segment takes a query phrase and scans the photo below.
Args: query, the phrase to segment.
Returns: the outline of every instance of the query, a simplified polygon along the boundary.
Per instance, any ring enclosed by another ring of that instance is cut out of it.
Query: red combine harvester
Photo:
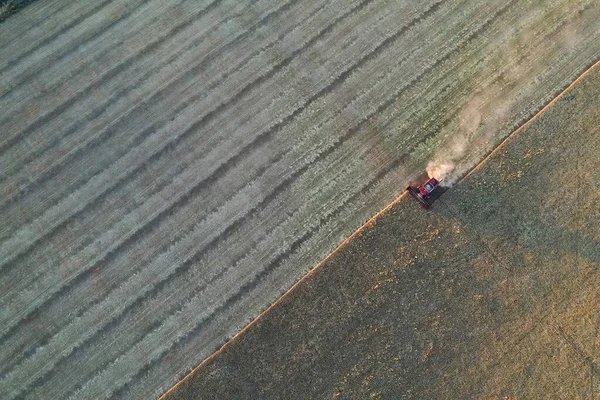
[[[424,208],[429,209],[431,205],[429,198],[431,194],[441,182],[434,178],[430,178],[429,180],[422,185],[418,187],[408,186],[406,189]]]

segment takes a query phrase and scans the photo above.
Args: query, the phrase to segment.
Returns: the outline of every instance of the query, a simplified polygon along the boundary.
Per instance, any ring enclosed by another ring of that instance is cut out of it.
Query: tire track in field
[[[194,185],[194,187],[198,186],[199,185]],[[164,195],[162,198],[164,199]],[[215,179],[214,176],[213,179]],[[182,194],[185,195],[185,194],[186,193]],[[225,164],[224,163],[224,165],[225,165]],[[167,190],[167,192],[168,192],[168,191]]]

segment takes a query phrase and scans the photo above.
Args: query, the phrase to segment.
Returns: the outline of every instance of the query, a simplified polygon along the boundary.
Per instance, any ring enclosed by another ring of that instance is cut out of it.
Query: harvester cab
[[[430,196],[440,184],[440,181],[434,178],[430,178],[430,179],[419,187],[409,186],[406,189],[412,197],[416,199],[424,208],[429,209],[431,206]]]

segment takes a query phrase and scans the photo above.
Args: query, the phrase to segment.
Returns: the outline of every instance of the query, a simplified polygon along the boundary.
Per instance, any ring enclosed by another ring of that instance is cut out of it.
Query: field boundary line
[[[562,90],[537,112],[520,125],[485,156],[478,164],[473,167],[461,178],[457,181],[457,185],[462,182],[475,172],[479,170],[487,163],[490,158],[500,150],[520,132],[531,124],[550,108],[571,89],[594,69],[600,65],[600,57],[594,63],[586,69],[573,80],[567,87]]]
[[[295,283],[262,312],[245,325],[242,329],[229,339],[214,352],[202,361],[199,365],[195,367],[174,385],[159,397],[159,400],[164,400],[168,394],[174,390],[190,375],[205,365],[209,361],[222,351],[239,336],[240,336],[251,327],[265,314],[270,310],[286,299],[289,294],[298,286],[315,273],[322,268],[323,265],[339,253],[340,250],[367,228],[373,225],[379,217],[387,212],[397,204],[407,195],[404,190],[400,195],[369,219],[339,244],[336,248],[317,264],[313,267]]]
[[[386,213],[402,200],[407,195],[404,191],[391,202],[369,219],[344,240],[330,253],[322,260],[313,267],[269,306],[249,322],[242,329],[229,339],[214,352],[202,361],[199,365],[195,367],[159,397],[159,400],[165,400],[167,395],[175,390],[191,375],[197,371],[219,354],[221,353],[235,340],[256,324],[259,319],[265,314],[285,300],[293,290],[304,282],[322,268],[324,264],[334,257],[350,242],[367,228],[375,224],[377,219]],[[513,138],[525,128],[531,124],[551,107],[571,89],[593,70],[600,65],[600,58],[593,63],[593,64],[580,74],[565,88],[531,117],[519,126],[503,140],[481,161],[467,172],[457,183],[460,183],[487,163],[490,158],[500,150]]]

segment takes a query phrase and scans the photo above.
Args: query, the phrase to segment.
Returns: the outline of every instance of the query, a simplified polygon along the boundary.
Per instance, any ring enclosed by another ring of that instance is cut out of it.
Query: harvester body
[[[440,182],[436,178],[431,178],[422,185],[418,187],[408,186],[406,189],[409,193],[414,198],[425,208],[430,208],[431,204],[429,198],[431,194],[438,186]]]

